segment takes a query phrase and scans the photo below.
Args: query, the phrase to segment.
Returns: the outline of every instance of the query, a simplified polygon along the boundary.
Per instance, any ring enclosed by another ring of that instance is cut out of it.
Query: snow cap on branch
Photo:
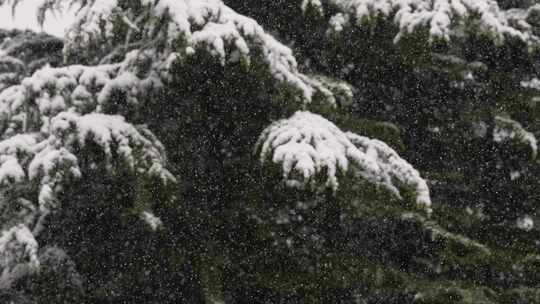
[[[373,184],[383,187],[393,193],[396,197],[401,198],[401,190],[408,190],[414,193],[417,204],[422,206],[429,210],[431,203],[428,186],[415,169],[388,146],[380,141],[341,131],[337,126],[320,116],[309,112],[296,112],[292,117],[275,122],[263,131],[257,144],[257,150],[263,165],[270,161],[281,166],[284,181],[289,187],[318,189],[328,187],[334,191],[338,190],[340,177],[350,170],[359,177]],[[316,184],[319,179],[325,180],[323,185]]]
[[[394,41],[398,41],[404,36],[413,32],[421,27],[428,30],[430,39],[435,38],[449,40],[456,32],[460,25],[468,21],[474,21],[481,31],[492,36],[495,41],[500,42],[506,37],[514,37],[527,42],[537,42],[538,38],[530,32],[530,26],[526,20],[528,14],[526,10],[515,9],[507,11],[501,9],[496,0],[330,0],[326,1],[314,0],[303,0],[302,8],[313,7],[324,13],[324,8],[331,12],[330,7],[337,11],[330,19],[330,31],[339,32],[349,26],[352,20],[359,22],[379,17],[392,18],[399,29]]]
[[[117,47],[119,43],[130,42],[135,31],[142,41],[141,49],[163,46],[166,52],[174,54],[176,58],[193,55],[199,50],[205,50],[225,64],[229,62],[235,63],[241,58],[248,64],[256,54],[260,54],[272,76],[277,80],[291,84],[309,101],[316,91],[298,70],[296,60],[290,48],[282,44],[269,34],[254,20],[237,13],[227,6],[220,0],[137,0],[129,4],[129,8],[121,8],[117,0],[85,0],[81,9],[77,14],[75,23],[68,29],[66,36],[65,52],[82,55],[89,50],[98,50],[106,44],[114,43],[111,48]],[[128,25],[128,31],[120,37],[115,37],[119,34],[116,24]],[[130,9],[140,6],[144,9]],[[149,42],[145,47],[144,41]]]

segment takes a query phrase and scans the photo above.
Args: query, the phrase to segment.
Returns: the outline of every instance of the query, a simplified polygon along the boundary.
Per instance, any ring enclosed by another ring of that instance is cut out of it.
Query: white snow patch
[[[143,211],[141,214],[141,217],[144,222],[149,225],[151,229],[155,231],[160,227],[164,224],[163,223],[160,218],[156,216],[152,213],[147,211]]]
[[[301,111],[294,114],[291,118],[278,121],[263,131],[257,144],[257,149],[260,153],[260,161],[264,164],[269,160],[281,166],[284,181],[289,187],[318,189],[322,186],[317,184],[318,177],[323,177],[325,181],[323,187],[328,187],[335,191],[339,188],[339,177],[343,176],[348,170],[353,170],[360,177],[374,184],[384,187],[400,198],[400,187],[412,190],[416,197],[417,204],[421,205],[430,211],[431,201],[427,184],[413,167],[399,156],[396,152],[383,142],[350,133],[345,133],[332,123],[321,116],[308,112]]]
[[[531,231],[534,227],[534,220],[529,215],[525,215],[522,217],[518,218],[516,222],[516,226],[520,229],[526,231]]]

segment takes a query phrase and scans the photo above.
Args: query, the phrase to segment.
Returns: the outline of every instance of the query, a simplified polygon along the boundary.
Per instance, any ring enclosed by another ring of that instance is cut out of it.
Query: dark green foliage
[[[392,122],[401,132],[406,157],[428,177],[435,204],[434,218],[443,227],[485,244],[493,257],[459,257],[465,250],[458,247],[427,246],[433,253],[415,260],[424,262],[435,280],[449,279],[469,282],[454,289],[434,289],[416,300],[421,303],[535,303],[533,290],[540,282],[522,268],[513,266],[530,254],[537,254],[537,227],[527,232],[516,227],[516,223],[523,215],[537,216],[538,166],[527,147],[507,141],[499,142],[494,141],[495,116],[506,115],[521,123],[524,129],[536,135],[540,133],[536,101],[537,91],[523,88],[520,83],[537,75],[538,52],[530,51],[522,42],[509,39],[502,45],[497,45],[488,37],[476,33],[473,25],[466,29],[467,35],[453,37],[451,43],[428,43],[421,31],[403,39],[397,44],[393,41],[396,31],[390,19],[377,18],[361,26],[354,25],[335,36],[324,34],[329,20],[301,12],[300,1],[281,3],[270,1],[252,3],[228,1],[232,7],[257,19],[267,27],[276,30],[280,38],[288,42],[298,53],[301,62],[306,70],[335,76],[351,83],[355,90],[354,102],[350,107],[347,121],[377,120]],[[419,241],[418,234],[411,240],[403,238],[406,230],[400,227],[397,239],[403,247],[394,251],[363,243],[368,252],[378,257],[388,255],[397,257],[401,251],[409,258],[415,255],[414,243]],[[534,3],[525,1],[504,1],[501,7],[528,7]],[[434,272],[437,257],[433,252],[443,253],[442,273]],[[483,285],[497,291],[463,290],[472,286]],[[517,289],[507,294],[499,288],[519,288],[522,284],[533,289]],[[364,231],[367,239],[377,243],[377,237]],[[424,294],[423,289],[432,287],[418,285],[412,289]],[[390,261],[382,260],[381,265],[390,265]],[[336,122],[342,121],[341,115],[336,115]],[[451,267],[452,263],[465,263]],[[331,9],[325,16],[333,15]],[[381,235],[391,235],[388,231]]]
[[[353,86],[354,100],[331,108],[316,98],[312,104],[303,106],[294,89],[271,78],[261,54],[251,54],[251,62],[222,63],[201,48],[192,56],[184,56],[172,66],[172,79],[135,108],[128,105],[125,92],[117,91],[104,113],[121,113],[130,123],[146,125],[166,147],[171,172],[180,181],[170,186],[130,171],[123,162],[114,163],[114,169],[104,168],[104,155],[87,147],[79,161],[85,175],[62,193],[61,210],[51,216],[38,242],[53,245],[40,251],[43,269],[35,276],[21,279],[11,291],[0,291],[0,300],[18,303],[213,303],[368,303],[372,304],[540,303],[540,263],[538,217],[538,164],[530,146],[516,139],[496,140],[495,132],[501,117],[518,121],[522,129],[539,135],[538,90],[522,88],[521,82],[537,75],[539,54],[522,43],[508,38],[501,46],[476,31],[475,24],[468,24],[463,35],[448,41],[430,41],[421,29],[395,43],[396,25],[385,17],[355,24],[340,34],[331,35],[326,32],[329,14],[321,16],[312,9],[302,12],[299,1],[249,1],[224,1],[242,13],[253,17],[293,49],[304,72],[345,80]],[[355,176],[343,174],[337,193],[291,190],[283,185],[279,167],[263,168],[253,150],[259,134],[273,121],[287,117],[302,107],[321,114],[343,129],[385,141],[419,169],[428,180],[434,203],[432,216],[415,208],[411,193],[400,200]],[[54,65],[60,62],[56,54],[63,44],[54,38],[39,36],[26,40],[25,36],[3,44],[32,70],[46,62]],[[86,54],[67,54],[68,62],[87,63],[116,62],[147,37],[134,33],[122,42],[103,40],[102,49],[87,50]],[[138,217],[143,210],[152,210],[164,223],[155,232]],[[527,7],[531,1],[498,1],[504,7]],[[527,215],[536,222],[530,230],[516,224]],[[38,194],[34,186],[13,189],[33,198]],[[115,37],[127,37],[128,26],[117,26]],[[1,192],[6,201],[19,195]],[[42,51],[54,50],[54,54],[43,56]]]

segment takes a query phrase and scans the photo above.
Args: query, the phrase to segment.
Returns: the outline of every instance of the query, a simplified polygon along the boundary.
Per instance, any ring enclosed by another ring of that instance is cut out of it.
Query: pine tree
[[[492,297],[491,302],[528,303],[539,301],[534,291],[538,280],[526,278],[531,274],[521,272],[536,258],[538,181],[535,177],[538,171],[536,158],[538,127],[537,101],[538,21],[538,5],[531,1],[295,1],[291,2],[261,1],[226,2],[238,11],[254,17],[292,46],[304,69],[340,78],[350,83],[356,92],[349,110],[356,119],[390,121],[400,131],[406,149],[403,153],[427,178],[434,202],[433,216],[444,228],[463,234],[488,246],[492,255],[500,258],[499,269],[490,271],[493,280],[496,272],[500,277],[486,284],[498,292],[503,288],[511,289],[510,296]],[[482,302],[479,297],[463,294],[463,301]],[[516,267],[517,272],[508,271],[508,266],[528,264]],[[431,298],[427,302],[444,301]]]
[[[65,4],[81,6],[63,41],[63,60],[47,53],[37,65],[9,57],[19,52],[4,52],[2,59],[15,67],[0,94],[0,299],[17,303],[522,303],[540,302],[535,271],[538,263],[535,197],[537,164],[535,97],[539,87],[534,63],[537,56],[536,16],[539,7],[492,1],[372,1],[366,0],[298,1],[142,0],[43,0],[37,18],[42,22],[48,10],[62,10]],[[37,49],[50,43],[33,39]],[[17,1],[4,1],[16,7]]]

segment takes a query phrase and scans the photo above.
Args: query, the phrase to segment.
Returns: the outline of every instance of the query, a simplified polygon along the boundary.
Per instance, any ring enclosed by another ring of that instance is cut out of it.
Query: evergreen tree
[[[11,303],[540,303],[536,216],[538,115],[536,108],[540,86],[536,77],[538,6],[528,2],[481,0],[383,0],[223,1],[217,0],[43,0],[36,17],[42,22],[48,10],[62,10],[66,4],[79,6],[75,21],[62,41],[40,36],[17,40],[4,38],[2,60],[7,74],[0,98],[0,300]],[[63,46],[62,60],[53,52]],[[1,3],[18,5],[16,0]]]

